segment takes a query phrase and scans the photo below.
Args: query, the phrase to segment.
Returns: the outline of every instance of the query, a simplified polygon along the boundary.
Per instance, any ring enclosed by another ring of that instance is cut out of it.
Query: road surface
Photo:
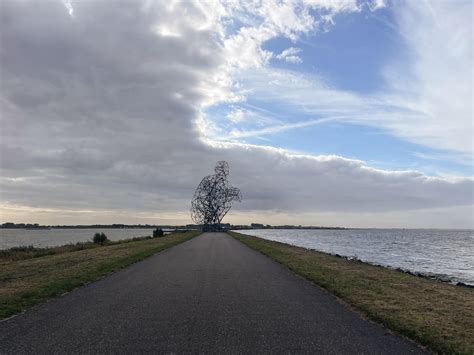
[[[94,283],[90,284],[0,323],[0,354],[29,353],[166,353],[254,353],[395,354],[422,353],[421,349],[410,342],[392,334],[384,328],[363,319],[357,314],[341,304],[335,298],[271,260],[223,233],[207,233],[160,253]]]

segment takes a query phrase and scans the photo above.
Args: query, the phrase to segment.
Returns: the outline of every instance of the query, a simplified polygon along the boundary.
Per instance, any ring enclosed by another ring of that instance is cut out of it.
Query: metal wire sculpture
[[[202,224],[205,230],[216,230],[220,229],[220,223],[232,206],[234,201],[240,202],[242,198],[240,190],[238,188],[230,186],[228,181],[229,169],[229,164],[225,161],[219,161],[216,165],[215,169],[215,174],[204,177],[198,186],[194,194],[191,205],[191,216],[194,222],[198,224]]]

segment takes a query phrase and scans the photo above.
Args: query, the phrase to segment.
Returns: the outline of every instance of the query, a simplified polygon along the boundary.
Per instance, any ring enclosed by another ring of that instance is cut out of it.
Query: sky
[[[223,222],[394,228],[473,228],[474,198],[473,127],[473,6],[471,1],[293,0],[244,1],[60,0],[4,0],[0,2],[0,222],[55,224],[125,223],[191,224],[190,201],[201,178],[212,173],[217,160],[229,162],[231,183],[242,190],[243,200],[235,205]]]

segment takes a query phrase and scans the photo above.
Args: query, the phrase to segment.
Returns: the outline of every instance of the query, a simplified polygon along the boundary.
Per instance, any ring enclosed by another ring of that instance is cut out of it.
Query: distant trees
[[[0,228],[13,229],[13,228],[18,229],[47,229],[47,227],[43,226],[41,226],[37,223],[32,224],[30,223],[17,223],[7,222],[0,225]]]
[[[228,163],[224,161],[219,161],[216,165],[215,169],[215,174],[207,176],[202,179],[195,192],[191,204],[191,216],[194,222],[203,225],[205,230],[213,230],[220,229],[220,223],[232,206],[234,201],[240,202],[242,198],[241,193],[239,189],[230,185],[228,181],[229,169]]]

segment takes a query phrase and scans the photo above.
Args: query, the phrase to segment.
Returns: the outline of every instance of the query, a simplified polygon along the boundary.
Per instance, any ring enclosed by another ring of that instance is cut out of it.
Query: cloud
[[[74,16],[74,8],[73,8],[71,0],[63,0],[63,3],[65,7],[67,10],[68,14],[72,17]]]
[[[368,6],[371,11],[376,11],[380,9],[384,8],[387,6],[385,0],[374,0],[370,3],[368,3]]]
[[[442,1],[422,2],[408,1],[396,7],[396,22],[400,35],[405,39],[406,51],[401,51],[401,57],[386,66],[385,74],[392,93],[394,104],[405,107],[421,113],[415,121],[402,116],[391,124],[391,129],[397,134],[430,146],[466,153],[473,154],[472,136],[474,132],[472,104],[473,46],[472,21],[472,1],[459,1],[454,3]]]
[[[377,127],[399,138],[428,147],[458,155],[457,160],[462,160],[472,165],[474,126],[472,122],[472,78],[473,74],[471,16],[472,3],[468,2],[421,2],[407,2],[392,8],[396,22],[392,27],[398,31],[404,43],[399,55],[384,66],[385,90],[370,94],[359,94],[334,87],[324,76],[279,69],[263,66],[248,69],[239,73],[238,77],[241,96],[251,96],[253,101],[259,101],[279,112],[282,107],[290,108],[293,113],[307,117],[307,125],[303,122],[283,125],[279,123],[257,130],[251,129],[247,132],[241,132],[240,136],[249,137],[254,132],[263,131],[267,134],[281,132],[280,128],[293,129],[319,123],[318,119],[337,116],[340,121]],[[276,56],[277,59],[285,59],[298,53],[297,47],[291,47]],[[450,43],[448,51],[445,44]]]
[[[301,58],[297,54],[301,53],[301,48],[291,47],[286,49],[276,56],[277,59],[286,61],[287,62],[295,64],[299,64],[303,62]]]
[[[233,109],[231,112],[227,114],[227,118],[233,122],[236,123],[238,123],[244,120],[245,118],[245,111],[239,108],[235,108],[237,109]]]
[[[44,3],[3,1],[0,32],[2,75],[1,102],[2,106],[0,159],[2,173],[0,183],[2,220],[36,219],[44,223],[73,223],[147,221],[151,223],[189,222],[187,211],[194,190],[201,178],[211,172],[216,161],[224,159],[230,163],[232,184],[241,187],[244,197],[235,214],[253,219],[273,211],[276,215],[287,213],[368,213],[465,206],[464,210],[472,207],[473,179],[432,178],[414,171],[388,171],[372,169],[363,162],[336,156],[318,156],[302,155],[272,147],[216,141],[203,134],[209,127],[203,119],[205,108],[219,102],[237,102],[242,99],[234,77],[236,68],[262,66],[265,60],[257,55],[256,62],[249,62],[251,54],[237,54],[237,42],[247,46],[247,35],[257,45],[250,50],[257,50],[265,37],[251,30],[226,33],[225,23],[239,12],[255,12],[258,20],[268,15],[272,22],[259,29],[264,32],[269,28],[279,34],[294,37],[317,23],[304,8],[287,18],[281,17],[287,11],[283,4],[266,2],[261,8],[213,6],[187,2],[185,7],[167,2],[120,2],[111,7],[109,2],[74,2],[74,18],[61,1]],[[361,105],[359,98],[344,93],[344,99],[357,107]],[[329,2],[332,14],[338,5],[345,10],[350,2]],[[165,27],[177,36],[159,32]],[[251,22],[252,18],[247,13],[241,20]],[[323,8],[325,3],[321,1],[311,6]],[[273,14],[268,4],[276,6]],[[337,94],[333,100],[343,100]]]
[[[228,140],[234,140],[240,138],[257,137],[265,135],[278,133],[293,129],[303,128],[316,125],[321,124],[332,121],[337,121],[340,119],[337,117],[329,117],[329,118],[301,121],[303,122],[290,123],[268,126],[264,128],[253,130],[247,130],[243,131],[237,130],[232,130],[228,136],[215,137],[216,139],[225,141]]]
[[[242,24],[236,31],[223,39],[225,56],[229,66],[242,70],[256,68],[266,65],[275,54],[262,48],[263,43],[273,38],[282,37],[295,41],[302,35],[325,29],[334,24],[334,15],[341,13],[360,11],[360,7],[355,0],[344,0],[328,1],[324,0],[282,1],[269,0],[262,2],[231,2],[224,5],[224,17],[230,19],[231,24],[235,18]],[[301,58],[294,55],[288,61],[299,62]]]

